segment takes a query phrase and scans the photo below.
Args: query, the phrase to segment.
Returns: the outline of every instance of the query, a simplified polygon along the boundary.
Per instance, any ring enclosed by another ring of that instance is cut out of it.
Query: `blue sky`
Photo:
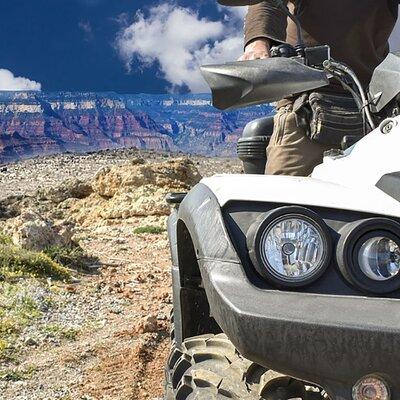
[[[240,56],[243,48],[242,31],[245,8],[220,8],[215,0],[0,0],[0,90],[41,89],[45,91],[113,91],[124,93],[201,92],[208,91],[198,71],[198,65],[233,60]],[[395,40],[395,47],[400,49],[400,40]],[[395,37],[400,39],[400,26]]]
[[[7,82],[13,88],[41,89],[45,91],[67,90],[72,91],[116,91],[122,93],[159,93],[169,91],[203,91],[202,84],[194,72],[196,63],[221,59],[238,53],[242,22],[240,12],[232,13],[218,9],[215,0],[181,0],[172,2],[143,0],[0,0],[0,82]],[[223,43],[227,37],[236,39],[234,43]],[[186,28],[179,29],[180,21],[186,21]],[[15,77],[24,77],[30,80],[15,80]],[[184,60],[178,59],[178,53]],[[157,23],[162,18],[162,24]]]

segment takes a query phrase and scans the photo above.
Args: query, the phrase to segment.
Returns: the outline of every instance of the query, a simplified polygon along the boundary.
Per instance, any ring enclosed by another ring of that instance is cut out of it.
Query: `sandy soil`
[[[24,331],[17,358],[0,365],[0,378],[2,370],[24,372],[23,378],[11,379],[0,379],[0,398],[5,400],[70,399],[103,399],[128,400],[163,399],[164,366],[169,350],[169,318],[171,307],[170,272],[170,258],[167,234],[135,234],[132,228],[140,223],[133,218],[125,221],[120,220],[94,229],[82,229],[82,239],[80,243],[91,255],[98,257],[100,268],[96,264],[93,274],[77,275],[79,282],[72,284],[52,284],[51,290],[57,304]],[[126,161],[137,155],[126,150],[99,154],[76,156],[56,156],[22,162],[8,166],[0,175],[0,198],[13,194],[32,193],[39,188],[53,185],[57,182],[73,175],[88,179],[102,166]],[[237,160],[195,158],[195,162],[203,175],[211,175],[217,172],[241,171]],[[75,324],[77,333],[72,338],[41,334],[43,326],[47,327],[55,321],[60,325]],[[151,154],[154,159],[165,157]]]

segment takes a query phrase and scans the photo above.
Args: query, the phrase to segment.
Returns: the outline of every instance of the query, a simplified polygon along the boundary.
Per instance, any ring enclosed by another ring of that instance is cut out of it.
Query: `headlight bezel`
[[[342,274],[348,283],[360,290],[364,292],[380,295],[388,294],[400,289],[400,273],[387,280],[378,281],[369,277],[363,272],[358,260],[360,249],[367,240],[377,237],[385,237],[393,241],[400,247],[400,224],[388,218],[371,218],[353,222],[345,226],[340,232],[340,237],[337,245],[336,256],[339,269]]]
[[[329,228],[321,217],[313,211],[307,208],[298,206],[284,206],[260,215],[254,223],[250,227],[247,233],[247,245],[248,251],[251,261],[258,273],[270,283],[279,288],[292,288],[305,287],[317,281],[325,272],[332,260],[332,237]],[[263,259],[260,248],[261,246],[262,237],[273,225],[282,220],[292,218],[303,219],[317,230],[323,242],[323,254],[320,263],[313,273],[305,277],[289,278],[284,277],[275,273],[274,268],[268,265],[268,261]]]

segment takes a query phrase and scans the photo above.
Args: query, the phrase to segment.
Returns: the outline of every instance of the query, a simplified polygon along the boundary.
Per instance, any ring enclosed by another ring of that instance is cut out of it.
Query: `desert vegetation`
[[[169,346],[171,298],[170,289],[170,264],[166,222],[170,211],[164,196],[170,191],[187,191],[200,180],[201,176],[239,168],[230,160],[191,159],[121,150],[85,155],[65,155],[27,161],[7,166],[7,171],[0,174],[0,392],[4,399],[30,400],[54,398],[63,399],[161,399],[163,391],[163,369]]]

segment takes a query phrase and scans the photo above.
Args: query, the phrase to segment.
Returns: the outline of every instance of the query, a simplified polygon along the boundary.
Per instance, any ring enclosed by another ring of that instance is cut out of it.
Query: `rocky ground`
[[[169,316],[171,308],[169,249],[165,226],[169,210],[163,200],[166,192],[187,190],[202,177],[216,173],[240,171],[239,163],[235,159],[182,158],[165,154],[139,152],[132,150],[120,150],[81,155],[61,155],[35,159],[0,167],[0,231],[12,238],[14,245],[37,251],[49,244],[66,245],[72,242],[80,246],[91,258],[85,269],[72,271],[73,278],[68,283],[50,278],[20,277],[10,282],[0,280],[0,398],[5,400],[68,399],[161,399],[163,392],[163,368],[169,349]],[[21,321],[18,330],[7,329],[7,323],[16,320]]]
[[[149,151],[143,152],[133,149],[121,149],[119,150],[109,150],[85,154],[64,154],[31,159],[6,165],[0,165],[0,199],[4,198],[11,195],[32,195],[39,189],[52,187],[69,178],[78,178],[82,180],[91,179],[101,167],[128,163],[132,158],[141,157],[149,161],[155,161],[166,160],[179,157],[179,154],[162,153]],[[200,172],[204,176],[211,176],[217,173],[240,172],[241,168],[239,162],[236,158],[211,158],[195,156],[189,156]]]

